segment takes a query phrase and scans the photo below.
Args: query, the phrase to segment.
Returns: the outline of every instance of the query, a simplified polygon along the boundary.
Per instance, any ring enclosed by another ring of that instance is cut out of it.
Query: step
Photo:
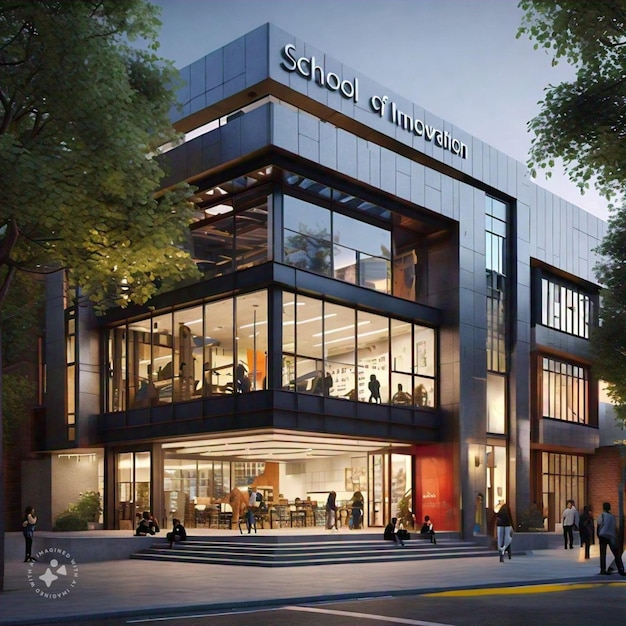
[[[441,540],[435,545],[428,541],[408,540],[403,548],[391,542],[380,539],[345,540],[340,543],[329,541],[291,541],[276,543],[265,538],[259,541],[203,540],[194,539],[176,544],[171,550],[168,543],[160,541],[154,543],[151,547],[132,554],[130,558],[158,561],[183,562],[270,567],[307,566],[313,565],[421,560],[467,557],[494,556],[493,550],[475,543],[456,540]]]

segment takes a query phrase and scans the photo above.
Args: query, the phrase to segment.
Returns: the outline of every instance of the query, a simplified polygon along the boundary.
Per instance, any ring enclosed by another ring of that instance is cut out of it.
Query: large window
[[[108,387],[108,410],[115,411],[186,401],[201,397],[248,392],[263,389],[266,384],[268,329],[267,291],[259,291],[219,301],[159,314],[108,330],[108,353],[109,368]]]
[[[589,423],[588,410],[588,390],[589,373],[587,368],[551,358],[543,357],[542,362],[542,404],[544,417],[585,424]]]
[[[391,231],[347,216],[315,204],[290,195],[284,195],[284,262],[297,267],[386,293],[391,293]]]
[[[577,508],[581,511],[583,504],[587,502],[585,490],[585,456],[543,452],[541,464],[542,470],[542,508],[549,518],[549,527],[553,527],[554,522],[561,523],[563,511],[567,500],[573,499]]]
[[[507,252],[507,230],[508,208],[506,204],[491,197],[486,197],[486,222],[485,226],[486,238],[487,321],[487,368],[491,371],[501,373],[507,373],[506,330],[507,318],[506,313],[507,295],[507,269],[508,265]]]
[[[592,302],[590,296],[575,286],[549,277],[542,277],[541,324],[588,340],[592,313]]]
[[[198,209],[191,225],[190,238],[187,246],[206,279],[226,274],[268,261],[271,257],[268,234],[268,226],[271,214],[272,186],[264,183],[271,178],[272,168],[268,167],[202,191],[192,198]]]
[[[400,406],[435,407],[436,395],[435,362],[436,334],[433,329],[380,315],[358,311],[352,308],[329,303],[319,299],[297,294],[285,293],[283,301],[283,389],[373,403],[390,403]]]
[[[270,164],[236,178],[219,183],[198,184],[199,190],[191,199],[196,208],[185,247],[191,254],[206,279],[224,275],[275,259],[296,267],[405,299],[428,303],[427,274],[429,233],[440,231],[446,225],[424,224],[416,210],[411,218],[392,212],[389,208]],[[282,222],[282,237],[273,240],[274,224]]]

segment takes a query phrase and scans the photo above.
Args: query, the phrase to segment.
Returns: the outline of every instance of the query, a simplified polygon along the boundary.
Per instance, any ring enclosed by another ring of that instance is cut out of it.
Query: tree
[[[603,255],[603,260],[597,265],[597,274],[604,287],[602,291],[602,302],[600,312],[600,326],[594,329],[591,339],[594,356],[594,368],[596,375],[607,382],[607,393],[613,402],[617,419],[626,427],[626,210],[615,211],[611,218],[607,234],[597,250]]]
[[[157,57],[158,8],[142,0],[0,0],[0,314],[16,271],[40,272],[67,270],[69,282],[89,298],[97,310],[145,302],[161,288],[166,289],[183,278],[197,275],[194,263],[182,246],[193,212],[186,186],[158,192],[164,174],[162,161],[156,157],[160,146],[177,139],[169,120],[169,111],[175,103],[176,72],[171,63]],[[3,587],[4,557],[3,493],[0,483],[0,591]],[[0,418],[0,464],[2,468],[2,422]],[[141,49],[132,46],[132,41],[142,39]]]
[[[153,158],[159,147],[176,138],[168,117],[175,100],[176,73],[172,65],[156,56],[157,8],[141,0],[0,1],[0,235],[1,299],[16,268],[38,271],[66,268],[71,283],[80,287],[98,308],[146,302],[160,286],[170,285],[195,271],[194,263],[182,247],[194,207],[187,201],[188,191],[185,187],[156,195],[164,173],[161,160]],[[146,41],[145,49],[133,48],[130,42],[139,37]]]
[[[565,60],[575,68],[576,76],[575,81],[547,86],[539,114],[527,124],[533,135],[529,163],[531,171],[535,173],[537,168],[548,169],[554,166],[554,159],[561,158],[569,177],[584,192],[593,180],[597,190],[609,200],[623,200],[626,180],[626,144],[623,140],[626,130],[626,118],[624,114],[624,99],[626,95],[626,57],[623,52],[626,41],[626,0],[598,0],[591,2],[576,0],[521,0],[519,4],[525,14],[517,36],[525,35],[535,42],[534,48],[545,48],[553,57],[553,65]]]

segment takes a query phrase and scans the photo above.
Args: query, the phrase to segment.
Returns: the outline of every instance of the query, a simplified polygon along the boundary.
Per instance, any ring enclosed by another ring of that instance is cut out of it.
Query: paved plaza
[[[30,565],[12,556],[5,565],[5,591],[0,594],[0,625],[43,623],[68,616],[99,616],[151,614],[162,615],[182,607],[192,610],[220,609],[247,606],[264,607],[321,600],[354,598],[387,594],[404,594],[429,590],[490,586],[525,585],[531,583],[565,582],[589,579],[618,582],[625,580],[615,574],[611,578],[596,576],[599,570],[598,547],[593,546],[591,560],[584,561],[582,550],[546,549],[514,554],[512,559],[500,564],[496,552],[492,557],[440,559],[412,562],[270,568],[145,561],[128,559],[77,564],[73,572],[67,572],[67,578],[60,576],[50,588],[63,591],[56,598],[45,592],[45,582],[39,581],[41,564]],[[75,584],[61,588],[59,581],[71,579]]]

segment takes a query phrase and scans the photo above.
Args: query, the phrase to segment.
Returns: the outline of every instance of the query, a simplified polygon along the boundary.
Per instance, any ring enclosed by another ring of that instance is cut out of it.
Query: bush
[[[531,532],[544,531],[544,519],[541,511],[537,507],[535,504],[519,514],[518,525],[518,531],[525,532]]]
[[[102,510],[100,496],[99,492],[91,491],[80,492],[78,503],[71,504],[68,510],[74,513],[79,517],[87,522],[98,522]]]
[[[72,511],[68,510],[63,512],[56,518],[53,530],[56,531],[79,531],[88,530],[87,521]]]

